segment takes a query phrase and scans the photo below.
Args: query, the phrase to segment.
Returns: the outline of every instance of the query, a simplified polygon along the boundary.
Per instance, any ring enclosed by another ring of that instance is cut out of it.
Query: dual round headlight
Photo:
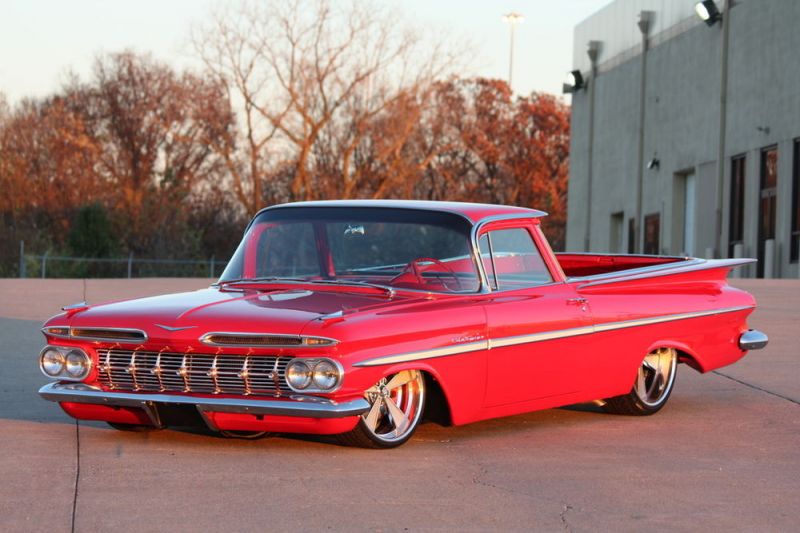
[[[82,380],[86,378],[91,370],[92,364],[91,358],[82,350],[77,348],[46,346],[42,351],[40,355],[40,368],[45,375],[51,378],[70,380]]]
[[[340,364],[330,359],[307,359],[299,358],[291,361],[287,366],[285,375],[288,384],[295,392],[330,392],[338,388],[341,382],[343,370]]]

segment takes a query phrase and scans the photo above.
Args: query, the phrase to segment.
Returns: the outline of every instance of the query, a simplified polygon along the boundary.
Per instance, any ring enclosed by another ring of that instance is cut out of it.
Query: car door
[[[572,286],[564,282],[563,275],[536,224],[532,220],[498,222],[484,227],[478,237],[482,261],[492,291],[484,297],[489,340],[487,388],[485,404],[490,407],[571,394],[580,391],[586,378],[580,375],[582,354],[580,337],[591,333],[588,303],[574,291]]]

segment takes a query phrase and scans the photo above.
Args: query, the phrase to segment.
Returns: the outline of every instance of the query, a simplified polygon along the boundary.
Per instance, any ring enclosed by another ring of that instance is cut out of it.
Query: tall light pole
[[[508,84],[510,89],[512,85],[513,65],[514,41],[516,25],[524,21],[524,16],[516,12],[512,12],[502,16],[503,21],[509,24],[510,28],[510,42],[509,65]]]

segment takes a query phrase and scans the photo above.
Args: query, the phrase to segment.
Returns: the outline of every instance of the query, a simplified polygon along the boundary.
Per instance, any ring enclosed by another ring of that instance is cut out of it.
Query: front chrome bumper
[[[40,396],[46,400],[57,402],[70,402],[111,406],[140,408],[145,412],[155,426],[161,426],[156,404],[188,405],[196,407],[205,420],[205,413],[229,413],[318,418],[341,418],[359,415],[369,410],[369,403],[362,398],[340,403],[327,399],[309,396],[291,396],[285,400],[266,400],[246,398],[214,398],[165,394],[110,392],[82,383],[62,383],[54,382],[43,386],[39,391]]]
[[[752,329],[743,333],[740,337],[738,342],[740,349],[745,351],[761,349],[767,346],[768,342],[768,337],[765,333]]]

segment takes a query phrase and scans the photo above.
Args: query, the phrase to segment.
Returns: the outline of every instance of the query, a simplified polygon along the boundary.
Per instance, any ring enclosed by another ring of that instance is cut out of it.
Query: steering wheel
[[[390,281],[390,284],[394,284],[397,281],[401,281],[403,277],[412,274],[419,285],[425,285],[430,282],[424,278],[422,270],[418,263],[427,262],[439,267],[451,276],[455,280],[456,284],[457,290],[462,290],[462,285],[455,271],[443,262],[437,259],[428,257],[421,257],[413,260],[407,264],[399,274]],[[447,289],[452,290],[444,280],[440,278],[442,284]]]

